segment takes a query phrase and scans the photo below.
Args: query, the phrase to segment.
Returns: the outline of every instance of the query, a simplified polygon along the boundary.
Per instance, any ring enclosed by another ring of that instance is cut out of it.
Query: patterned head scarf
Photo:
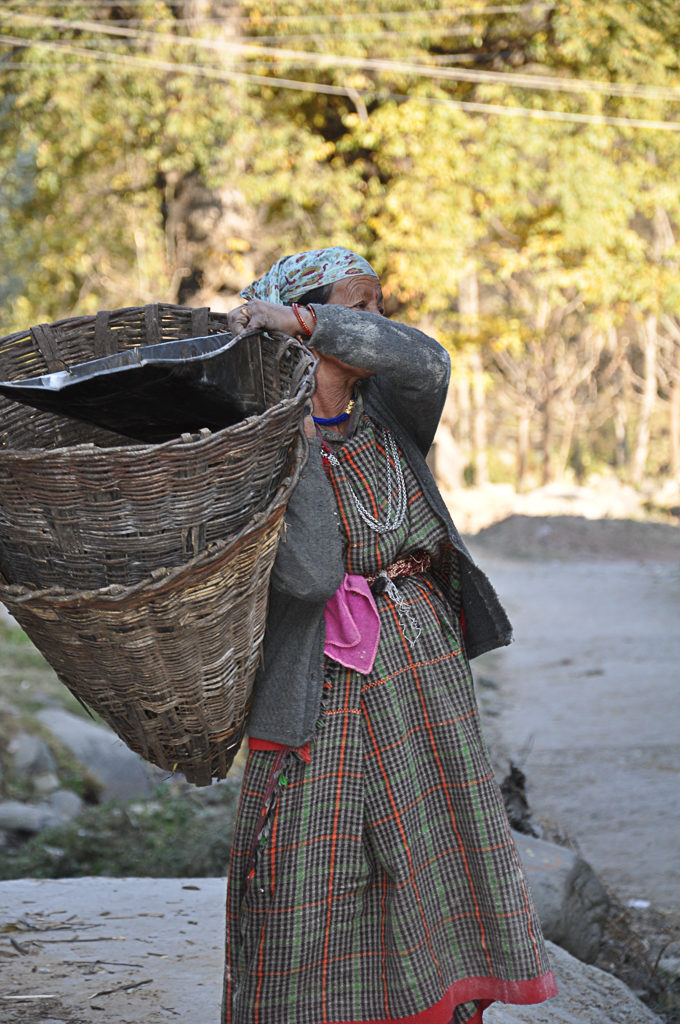
[[[346,277],[364,275],[378,276],[369,263],[361,256],[343,247],[334,247],[307,251],[281,258],[260,278],[239,293],[246,301],[255,298],[283,305],[293,302],[314,288],[334,283]]]

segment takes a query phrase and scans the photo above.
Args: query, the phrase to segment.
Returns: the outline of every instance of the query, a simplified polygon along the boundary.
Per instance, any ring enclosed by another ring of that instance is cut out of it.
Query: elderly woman
[[[249,723],[249,754],[229,868],[224,1024],[305,1024],[402,1021],[441,1024],[478,1023],[490,1002],[533,1003],[556,993],[531,897],[526,887],[483,741],[468,658],[511,641],[510,624],[490,584],[467,552],[425,463],[446,395],[450,360],[441,345],[414,328],[384,319],[380,281],[368,262],[346,249],[336,247],[283,258],[241,294],[248,301],[230,314],[232,329],[267,328],[302,337],[319,359],[312,414],[305,422],[310,456],[287,509],[286,530],[274,568],[264,656]]]

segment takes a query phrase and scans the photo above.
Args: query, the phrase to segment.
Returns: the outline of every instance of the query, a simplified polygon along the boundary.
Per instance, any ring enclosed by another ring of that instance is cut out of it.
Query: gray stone
[[[634,995],[620,980],[597,968],[583,963],[558,946],[548,942],[548,951],[558,987],[558,995],[540,1004],[524,1006],[493,1004],[484,1014],[484,1024],[662,1024],[662,1020]]]
[[[674,978],[680,978],[680,957],[676,956],[662,956],[659,960],[658,966],[659,970]]]
[[[606,890],[586,861],[571,850],[516,832],[512,832],[537,909],[546,938],[559,945],[585,963],[592,963],[597,957],[609,911],[609,900]]]
[[[64,789],[60,789],[52,794],[49,803],[51,809],[61,822],[66,822],[71,821],[79,815],[83,807],[83,801],[77,794],[70,790]]]
[[[20,732],[13,737],[9,744],[8,749],[12,756],[15,775],[20,778],[26,778],[32,775],[55,771],[56,767],[54,759],[44,741],[40,738],[25,732]]]
[[[34,834],[48,826],[57,823],[58,819],[51,807],[47,804],[33,805],[26,804],[19,801],[2,801],[0,805],[0,829],[10,832],[22,832]]]
[[[38,794],[46,795],[53,792],[58,789],[60,784],[57,775],[52,772],[45,772],[34,776],[31,781],[34,789]]]
[[[130,749],[111,731],[105,727],[60,709],[46,708],[36,712],[36,717],[72,754],[87,770],[100,786],[102,799],[114,799],[127,800],[150,794],[161,775]]]

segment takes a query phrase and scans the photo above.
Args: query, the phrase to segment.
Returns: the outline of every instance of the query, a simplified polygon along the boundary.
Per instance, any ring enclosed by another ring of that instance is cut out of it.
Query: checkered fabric
[[[322,713],[308,764],[294,752],[251,751],[244,781],[230,868],[227,916],[227,957],[224,1024],[320,1024],[324,1022],[417,1021],[421,1024],[459,1024],[481,1020],[482,1009],[492,1001],[535,1002],[555,992],[537,918],[527,891],[482,738],[470,670],[463,647],[456,598],[456,553],[446,546],[446,532],[430,510],[407,466],[403,467],[409,498],[408,513],[401,529],[381,536],[364,524],[356,510],[355,495],[376,512],[385,510],[385,458],[381,432],[365,416],[356,435],[335,451],[341,465],[329,469],[347,542],[347,571],[369,575],[409,551],[427,549],[436,561],[429,573],[397,579],[399,604],[386,592],[375,596],[381,620],[381,638],[374,669],[365,677],[328,659]],[[277,757],[282,770],[262,829],[262,805]],[[442,589],[443,572],[449,575],[450,588]]]

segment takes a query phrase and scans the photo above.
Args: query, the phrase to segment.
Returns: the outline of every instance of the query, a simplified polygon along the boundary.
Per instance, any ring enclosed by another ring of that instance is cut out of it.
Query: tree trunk
[[[481,350],[476,345],[470,353],[469,362],[472,377],[470,385],[471,396],[470,421],[470,459],[472,482],[477,485],[488,483],[488,436],[485,380]],[[461,333],[472,341],[479,336],[479,302],[478,279],[475,271],[470,271],[459,279],[459,310],[461,318]]]
[[[644,363],[643,388],[631,472],[631,479],[634,484],[640,484],[644,476],[648,457],[651,421],[657,397],[657,357],[658,341],[656,316],[650,315],[644,322],[640,333],[643,347]]]
[[[457,397],[458,390],[455,382],[450,383],[441,419],[440,428],[437,434],[437,449],[435,463],[437,483],[452,489],[461,488],[463,484],[464,466],[465,460],[460,447],[458,424],[459,416]]]
[[[671,388],[670,399],[669,433],[670,433],[670,468],[671,476],[676,480],[680,479],[680,366],[678,366],[679,378],[673,381]],[[678,351],[680,354],[680,347]]]
[[[569,462],[572,446],[575,445],[574,437],[577,415],[577,410],[576,403],[571,401],[568,412],[566,416],[566,424],[563,429],[555,471],[556,479],[562,479],[565,475]],[[580,483],[584,474],[581,466],[577,471],[577,476],[581,477]],[[580,445],[577,446],[578,454],[580,459]]]
[[[456,404],[458,412],[456,423],[455,437],[462,455],[465,467],[469,467],[471,459],[471,416],[470,383],[467,374],[460,374],[455,383]]]
[[[209,189],[197,174],[162,179],[165,228],[169,264],[172,269],[172,299],[183,305],[205,305],[219,311],[227,310],[239,303],[238,292],[254,278],[257,259],[257,212],[247,207],[239,190],[228,185],[218,190]]]
[[[674,332],[670,339],[671,350],[669,360],[669,392],[668,396],[669,404],[669,467],[672,478],[680,481],[680,332]]]
[[[554,337],[550,334],[546,337],[543,349],[543,373],[544,377],[543,390],[543,399],[541,409],[541,436],[542,458],[542,482],[544,486],[551,482],[553,475],[554,416],[554,408],[555,398],[553,384]]]
[[[629,461],[628,426],[628,406],[631,389],[631,368],[627,353],[623,358],[618,374],[620,383],[614,399],[614,415],[613,420],[614,424],[615,444],[614,461],[618,470],[623,472],[627,466]],[[616,344],[620,343],[617,337]],[[615,333],[615,328],[611,329]]]
[[[516,466],[516,488],[519,494],[524,491],[526,484],[528,465],[528,459],[530,447],[530,437],[531,413],[529,409],[525,407],[520,407],[518,411],[517,459]]]
[[[472,464],[474,468],[474,484],[479,485],[488,483],[489,478],[488,465],[488,438],[485,375],[480,348],[476,348],[471,354],[472,382],[472,422],[471,426],[472,438]]]

